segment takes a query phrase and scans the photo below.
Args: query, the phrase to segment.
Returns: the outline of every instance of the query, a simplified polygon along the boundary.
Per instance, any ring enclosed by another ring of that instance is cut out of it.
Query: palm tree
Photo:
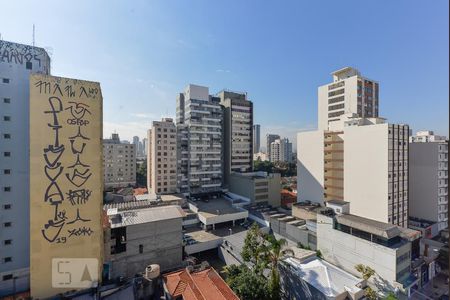
[[[280,277],[279,273],[278,268],[279,263],[282,258],[289,255],[293,256],[294,254],[293,250],[289,248],[286,248],[288,242],[284,239],[277,240],[274,235],[265,235],[266,247],[264,252],[266,256],[265,259],[270,266],[271,270],[270,269],[271,274],[269,283],[269,287],[271,292],[271,299],[280,299]]]

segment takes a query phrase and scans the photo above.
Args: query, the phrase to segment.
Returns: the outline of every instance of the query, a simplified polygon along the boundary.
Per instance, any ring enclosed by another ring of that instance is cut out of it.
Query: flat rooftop
[[[340,215],[336,215],[336,220],[337,218],[338,223],[363,231],[379,236],[389,239],[400,235],[400,231],[398,226],[392,224],[381,222],[366,218],[354,215],[348,214],[344,214]]]
[[[183,210],[179,206],[169,205],[167,206],[160,206],[129,210],[122,211],[118,211],[114,214],[108,215],[108,220],[111,228],[116,228],[147,223],[160,221],[179,218],[181,219],[184,215]]]
[[[198,200],[194,202],[189,202],[198,208],[198,214],[200,214],[207,218],[213,217],[221,215],[238,213],[242,212],[242,211],[232,206],[230,201],[223,198],[219,198],[215,199],[211,199],[207,201]]]
[[[190,238],[198,242],[206,242],[217,239],[222,238],[227,238],[234,235],[238,235],[244,232],[243,238],[246,235],[247,229],[239,225],[231,227],[226,227],[226,226],[207,231],[195,227],[193,228],[187,228],[184,234],[185,236]],[[230,228],[232,233],[230,236]]]

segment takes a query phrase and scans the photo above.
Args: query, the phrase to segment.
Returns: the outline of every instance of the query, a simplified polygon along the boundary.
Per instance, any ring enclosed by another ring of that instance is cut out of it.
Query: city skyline
[[[282,7],[254,2],[221,4],[198,1],[173,5],[163,2],[137,1],[132,8],[116,4],[81,2],[77,7],[50,1],[51,10],[42,10],[38,16],[20,8],[33,2],[22,0],[23,6],[5,2],[4,9],[10,12],[0,20],[2,40],[31,44],[33,23],[36,28],[36,46],[48,48],[52,58],[52,73],[58,76],[80,77],[100,81],[104,95],[104,138],[116,131],[122,139],[131,141],[134,134],[143,139],[153,120],[175,116],[176,95],[180,89],[191,83],[209,87],[213,94],[225,88],[246,92],[255,105],[255,124],[261,124],[261,137],[271,132],[289,138],[296,147],[296,132],[316,129],[317,118],[316,101],[318,87],[328,82],[331,72],[347,66],[355,67],[371,78],[376,78],[380,83],[380,115],[394,122],[409,124],[413,131],[432,130],[439,134],[448,136],[448,1],[434,1],[430,3],[403,1],[396,2],[370,3],[363,7],[355,1],[328,4],[291,2]],[[232,16],[233,24],[215,20],[204,26],[207,18],[186,18],[183,13],[190,10],[195,11],[195,16],[207,16],[218,11]],[[15,15],[22,15],[22,21],[18,24]],[[344,33],[334,29],[337,22]],[[237,45],[235,51],[230,51],[229,45]],[[342,18],[344,13],[352,18]],[[361,42],[354,42],[359,35]],[[434,112],[427,115],[423,111]]]

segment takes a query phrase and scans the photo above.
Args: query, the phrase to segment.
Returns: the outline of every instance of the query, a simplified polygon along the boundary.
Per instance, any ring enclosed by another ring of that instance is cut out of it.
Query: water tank
[[[147,266],[145,270],[145,277],[148,279],[155,279],[159,277],[160,275],[160,266],[157,264],[154,264]]]

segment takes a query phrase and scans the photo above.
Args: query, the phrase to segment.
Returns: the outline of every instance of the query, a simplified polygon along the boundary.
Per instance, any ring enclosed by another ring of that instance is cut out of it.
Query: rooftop
[[[196,271],[192,271],[187,268],[164,275],[163,274],[164,283],[172,297],[176,299],[181,296],[183,300],[205,300],[209,299],[226,300],[240,300],[217,273],[214,268],[211,267],[204,270]]]
[[[223,198],[218,198],[216,199],[212,199],[207,201],[199,200],[194,202],[190,202],[198,209],[198,214],[202,215],[206,218],[215,217],[221,215],[238,213],[242,211],[232,206],[230,201]]]
[[[302,263],[296,259],[289,257],[284,260],[284,262],[292,266],[293,272],[299,276],[303,280],[307,282],[328,297],[336,297],[348,291],[355,293],[361,290],[360,286],[362,286],[363,279],[360,279],[341,269],[323,260],[315,258],[314,259],[310,259]]]
[[[328,203],[335,205],[345,205],[351,203],[346,201],[340,200],[329,200],[325,202]]]
[[[354,215],[348,214],[343,214],[341,215],[336,215],[336,220],[337,218],[338,223],[363,231],[379,236],[389,239],[400,235],[400,231],[398,227],[394,225],[387,223],[381,222],[366,218]]]
[[[183,210],[178,206],[172,205],[167,206],[161,206],[151,207],[121,211],[112,212],[108,217],[111,228],[115,228],[141,224],[165,220],[171,219],[182,218],[184,214]]]

